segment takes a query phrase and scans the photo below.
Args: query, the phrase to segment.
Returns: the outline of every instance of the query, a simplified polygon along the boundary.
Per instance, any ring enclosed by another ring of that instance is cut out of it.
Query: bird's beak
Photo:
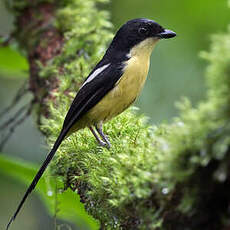
[[[156,37],[160,38],[161,39],[167,39],[172,38],[176,36],[176,33],[170,30],[165,29],[163,32],[157,34]]]

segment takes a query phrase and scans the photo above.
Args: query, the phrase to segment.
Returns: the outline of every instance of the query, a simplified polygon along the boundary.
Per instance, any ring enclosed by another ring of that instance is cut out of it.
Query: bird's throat
[[[128,55],[130,58],[135,57],[150,58],[152,52],[156,45],[159,40],[154,38],[148,38],[133,47],[130,51]]]

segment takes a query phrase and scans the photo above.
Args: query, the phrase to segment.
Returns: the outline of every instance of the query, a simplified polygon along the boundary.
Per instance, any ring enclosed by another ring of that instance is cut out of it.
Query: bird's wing
[[[63,129],[70,129],[72,125],[76,122],[87,112],[99,102],[115,85],[121,77],[123,73],[123,64],[110,64],[108,63],[98,68],[94,69],[85,81],[80,89],[72,103],[70,108],[64,120]]]

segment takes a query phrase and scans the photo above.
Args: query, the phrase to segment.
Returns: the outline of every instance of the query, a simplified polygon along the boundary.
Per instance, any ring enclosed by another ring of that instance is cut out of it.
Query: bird
[[[8,230],[11,224],[15,219],[22,207],[28,196],[33,190],[64,139],[73,133],[81,129],[88,127],[100,145],[109,149],[111,145],[108,138],[103,132],[103,124],[121,113],[131,105],[136,99],[142,90],[148,74],[151,53],[158,42],[163,39],[169,39],[175,37],[176,33],[163,27],[154,20],[143,18],[136,18],[128,21],[119,28],[101,60],[96,65],[85,80],[76,95],[70,107],[64,120],[62,128],[52,148],[31,183],[20,202],[14,214],[11,218],[7,225],[6,230]]]

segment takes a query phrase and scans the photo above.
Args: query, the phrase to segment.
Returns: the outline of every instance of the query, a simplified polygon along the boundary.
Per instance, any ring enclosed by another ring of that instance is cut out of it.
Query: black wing
[[[72,103],[72,104],[65,118],[63,126],[63,129],[70,129],[74,123],[78,121],[82,116],[98,103],[115,85],[116,83],[121,77],[123,73],[123,65],[121,64],[109,64],[103,71],[96,76],[90,81],[83,84]],[[96,68],[91,72],[93,73],[94,72]]]

